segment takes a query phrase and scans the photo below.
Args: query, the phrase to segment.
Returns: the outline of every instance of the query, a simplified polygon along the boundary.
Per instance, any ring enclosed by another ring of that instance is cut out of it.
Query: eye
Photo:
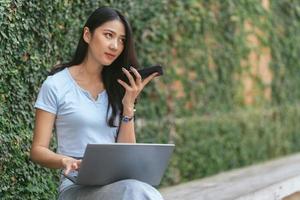
[[[105,37],[109,39],[111,39],[113,37],[112,33],[104,33]]]
[[[119,39],[119,40],[121,44],[125,44],[125,38],[123,38]]]

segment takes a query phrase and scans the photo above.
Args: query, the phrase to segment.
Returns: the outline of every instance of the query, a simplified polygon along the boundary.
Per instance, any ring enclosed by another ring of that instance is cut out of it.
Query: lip
[[[105,54],[109,59],[113,59],[117,56],[114,54],[113,54],[105,52]]]

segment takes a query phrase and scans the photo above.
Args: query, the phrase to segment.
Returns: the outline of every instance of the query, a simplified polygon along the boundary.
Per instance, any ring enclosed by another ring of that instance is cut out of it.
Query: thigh
[[[81,200],[96,199],[100,199],[93,196],[95,195],[91,192],[100,191],[101,189],[101,187],[92,187],[76,185],[73,185],[66,188],[60,193],[59,194],[58,200]]]
[[[109,197],[109,194],[113,193],[116,195],[115,199],[126,200],[163,200],[162,196],[161,195],[157,189],[146,183],[137,180],[131,179],[125,179],[127,180],[123,180],[104,186],[103,188],[107,196],[105,197]]]
[[[110,184],[102,187],[96,186],[91,187],[91,186],[87,187],[75,185],[71,186],[62,192],[59,196],[59,200],[117,200],[163,200],[163,199],[159,192],[153,187],[145,183],[135,180],[131,179],[127,179]]]

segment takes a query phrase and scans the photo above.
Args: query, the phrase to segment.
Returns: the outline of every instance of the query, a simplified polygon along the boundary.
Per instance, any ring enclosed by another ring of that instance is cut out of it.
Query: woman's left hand
[[[136,69],[132,67],[130,67],[130,69],[134,74],[136,78],[134,81],[134,79],[130,72],[124,68],[122,68],[123,71],[126,75],[129,80],[129,84],[119,79],[118,80],[119,83],[124,87],[126,91],[124,96],[122,100],[122,102],[125,112],[127,109],[130,113],[132,111],[133,113],[134,105],[135,101],[139,94],[143,89],[146,85],[148,83],[158,74],[156,73],[154,73],[149,76],[143,80],[142,79],[140,75]]]

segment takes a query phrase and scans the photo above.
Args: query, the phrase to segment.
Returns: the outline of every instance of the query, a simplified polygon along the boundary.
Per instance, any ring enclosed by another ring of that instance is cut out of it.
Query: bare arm
[[[146,85],[148,83],[158,74],[154,73],[148,77],[143,80],[142,80],[140,75],[136,69],[132,68],[131,67],[131,71],[135,74],[136,80],[134,80],[130,73],[124,67],[123,71],[129,79],[130,85],[129,85],[125,82],[119,79],[118,80],[119,83],[124,87],[126,91],[122,101],[123,107],[123,115],[131,117],[133,117],[134,113],[134,104],[135,100],[139,94]],[[134,126],[134,120],[129,121],[131,122],[121,122],[119,133],[117,140],[117,142],[130,143],[136,143],[135,131]]]
[[[50,168],[54,168],[58,169],[61,168],[65,168],[67,173],[72,169],[76,169],[80,166],[80,161],[73,159],[73,158],[58,154],[54,152],[49,149],[49,145],[52,137],[52,132],[54,124],[55,119],[55,115],[40,109],[36,109],[35,126],[33,140],[30,155],[31,160],[45,167]]]
[[[134,120],[131,120],[131,121],[124,123],[126,122],[121,122],[120,127],[119,134],[117,140],[117,142],[122,143],[136,143],[135,131],[134,124]],[[130,116],[130,117],[134,115],[133,108],[134,107],[129,108],[125,108],[125,106],[123,110],[123,115]]]

